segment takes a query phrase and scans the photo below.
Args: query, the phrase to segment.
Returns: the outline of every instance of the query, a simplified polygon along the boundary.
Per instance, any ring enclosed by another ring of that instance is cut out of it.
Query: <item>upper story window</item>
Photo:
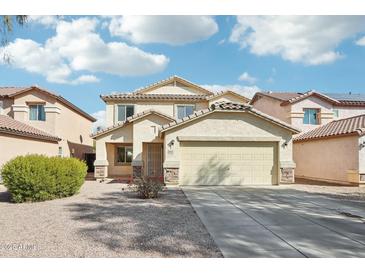
[[[0,101],[0,115],[3,114],[3,101]]]
[[[319,115],[320,111],[319,109],[315,109],[307,108],[308,109],[304,109],[304,113],[303,124],[319,125]]]
[[[177,117],[178,119],[182,119],[182,118],[187,116],[193,114],[194,110],[195,110],[195,106],[193,105],[178,105],[177,108]]]
[[[333,109],[333,114],[334,118],[338,118],[339,116],[339,110],[337,109]]]
[[[129,117],[134,115],[134,106],[132,105],[117,105],[116,108],[116,122],[123,121],[124,121]]]
[[[44,104],[32,104],[34,105],[29,105],[29,118],[30,120],[41,121],[45,121],[46,119],[45,113]]]

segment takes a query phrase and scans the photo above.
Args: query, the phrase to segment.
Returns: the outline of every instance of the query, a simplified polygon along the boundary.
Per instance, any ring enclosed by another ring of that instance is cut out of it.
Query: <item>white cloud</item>
[[[279,55],[284,59],[293,62],[303,63],[309,65],[316,65],[330,63],[342,58],[343,54],[336,49],[341,42],[352,37],[357,33],[365,31],[365,16],[238,16],[236,25],[234,27],[230,36],[230,42],[239,43],[242,48],[248,48],[252,54],[261,56],[270,55]]]
[[[248,98],[252,98],[255,93],[260,91],[262,90],[258,87],[254,85],[255,86],[245,86],[236,84],[228,85],[224,85],[214,84],[212,85],[200,85],[204,88],[213,92],[217,92],[224,91],[228,90],[233,91],[242,95]]]
[[[218,31],[218,26],[213,17],[211,16],[116,16],[111,19],[109,29],[111,34],[115,36],[119,36],[137,44],[146,43],[163,43],[173,45],[181,45],[207,39]]]
[[[93,75],[82,75],[80,76],[74,80],[73,79],[73,84],[74,84],[78,85],[76,84],[92,83],[96,83],[100,82],[100,79]]]
[[[365,36],[356,41],[356,44],[360,46],[365,46]]]
[[[101,110],[94,113],[92,113],[92,116],[97,119],[97,121],[93,123],[93,132],[95,132],[99,129],[101,129],[105,128],[106,124],[106,112],[105,110]]]
[[[36,23],[41,24],[48,27],[54,27],[56,26],[58,22],[61,17],[50,15],[45,15],[47,16],[41,15],[30,15],[29,17],[29,21],[32,23]]]
[[[43,45],[32,40],[26,39],[17,39],[9,44],[6,48],[0,48],[0,55],[3,53],[10,55],[13,67],[24,69],[30,72],[37,73],[45,76],[49,82],[71,84],[79,84],[87,82],[97,82],[96,76],[81,76],[75,80],[70,79],[73,73],[77,71],[102,72],[116,75],[125,76],[145,75],[160,72],[167,66],[169,59],[163,55],[149,53],[121,42],[104,42],[96,30],[98,24],[98,20],[90,18],[82,18],[69,22],[60,20],[57,24],[55,36],[48,39]]]
[[[245,72],[243,73],[239,76],[238,80],[250,83],[251,84],[255,83],[257,80],[258,79],[248,74],[250,73],[246,72]]]

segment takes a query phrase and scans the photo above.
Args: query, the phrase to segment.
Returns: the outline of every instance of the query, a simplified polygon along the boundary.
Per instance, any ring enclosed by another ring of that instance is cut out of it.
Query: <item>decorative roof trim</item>
[[[4,95],[0,96],[0,97],[4,97],[13,98],[19,95],[30,91],[35,90],[45,93],[50,96],[54,98],[62,103],[72,109],[76,112],[80,114],[80,115],[93,122],[97,121],[94,117],[90,115],[75,105],[61,96],[42,88],[35,86],[29,86],[31,87],[26,87],[16,92],[12,93],[8,95]]]
[[[319,93],[315,91],[308,91],[308,92],[301,94],[288,100],[282,102],[281,105],[286,105],[295,103],[305,99],[311,96],[316,96],[320,98],[330,102],[334,104],[339,104],[340,102],[323,94]]]
[[[90,135],[92,139],[93,138],[96,138],[111,132],[115,130],[123,127],[135,121],[143,118],[150,115],[156,115],[171,121],[174,121],[175,119],[169,116],[157,111],[151,109],[136,114],[132,116],[127,118],[124,122],[120,122],[112,126],[106,128],[102,130]]]
[[[218,92],[213,95],[209,96],[206,97],[207,100],[210,100],[218,98],[223,96],[227,94],[230,94],[240,98],[246,101],[246,103],[249,103],[250,101],[250,99],[242,95],[230,90],[225,90],[227,91],[222,91]]]
[[[140,94],[153,89],[159,87],[163,86],[171,82],[175,82],[173,81],[179,82],[187,86],[189,86],[199,90],[207,95],[211,95],[214,94],[210,91],[202,87],[183,78],[176,75],[174,75],[170,77],[159,81],[154,83],[138,89],[134,91],[133,92],[133,93],[138,94]]]
[[[295,128],[288,124],[280,120],[263,113],[253,108],[251,105],[239,104],[228,102],[216,102],[218,103],[212,104],[210,108],[198,111],[184,118],[170,123],[161,127],[160,128],[160,133],[167,131],[201,118],[207,115],[211,114],[215,112],[237,112],[241,113],[243,112],[247,112],[254,115],[264,119],[279,126],[291,131],[296,134],[300,132],[300,130]]]
[[[345,136],[354,135],[362,136],[365,135],[365,126],[355,126],[359,124],[364,125],[365,123],[365,114],[354,116],[332,121],[326,124],[313,129],[309,131],[303,133],[293,139],[294,142],[302,142],[330,138]]]

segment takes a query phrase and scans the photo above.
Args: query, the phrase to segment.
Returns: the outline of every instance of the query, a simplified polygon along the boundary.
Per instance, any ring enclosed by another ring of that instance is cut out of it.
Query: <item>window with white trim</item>
[[[0,101],[0,115],[3,114],[3,101]]]
[[[319,121],[320,123],[319,119],[320,109],[305,108],[304,111],[303,124],[307,124],[316,125],[320,124]]]
[[[134,115],[134,105],[116,105],[115,114],[115,121],[118,122],[124,121],[129,117]]]
[[[38,121],[45,121],[46,119],[45,111],[44,106],[44,104],[32,104],[30,105],[29,106],[29,120]]]
[[[195,106],[193,105],[177,105],[177,119],[181,119],[192,114],[193,114],[194,110],[195,110]]]
[[[116,155],[115,159],[115,163],[119,165],[130,165],[132,161],[133,157],[133,147],[131,146],[116,146],[116,148],[115,155]]]
[[[339,110],[337,109],[333,109],[333,114],[334,118],[338,118],[339,116]]]

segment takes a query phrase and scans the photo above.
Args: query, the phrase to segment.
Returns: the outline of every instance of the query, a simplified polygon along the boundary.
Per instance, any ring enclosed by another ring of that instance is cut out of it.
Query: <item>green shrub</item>
[[[75,158],[48,157],[40,155],[28,155],[26,156],[19,156],[11,160],[4,165],[1,171],[1,175],[4,183],[11,195],[14,202],[43,201],[70,196],[78,192],[82,185],[87,172],[87,167],[85,163]]]
[[[160,191],[162,191],[163,187],[163,183],[157,180],[142,178],[136,178],[132,181],[135,186],[135,190],[140,198],[145,199],[153,198],[157,198]]]

